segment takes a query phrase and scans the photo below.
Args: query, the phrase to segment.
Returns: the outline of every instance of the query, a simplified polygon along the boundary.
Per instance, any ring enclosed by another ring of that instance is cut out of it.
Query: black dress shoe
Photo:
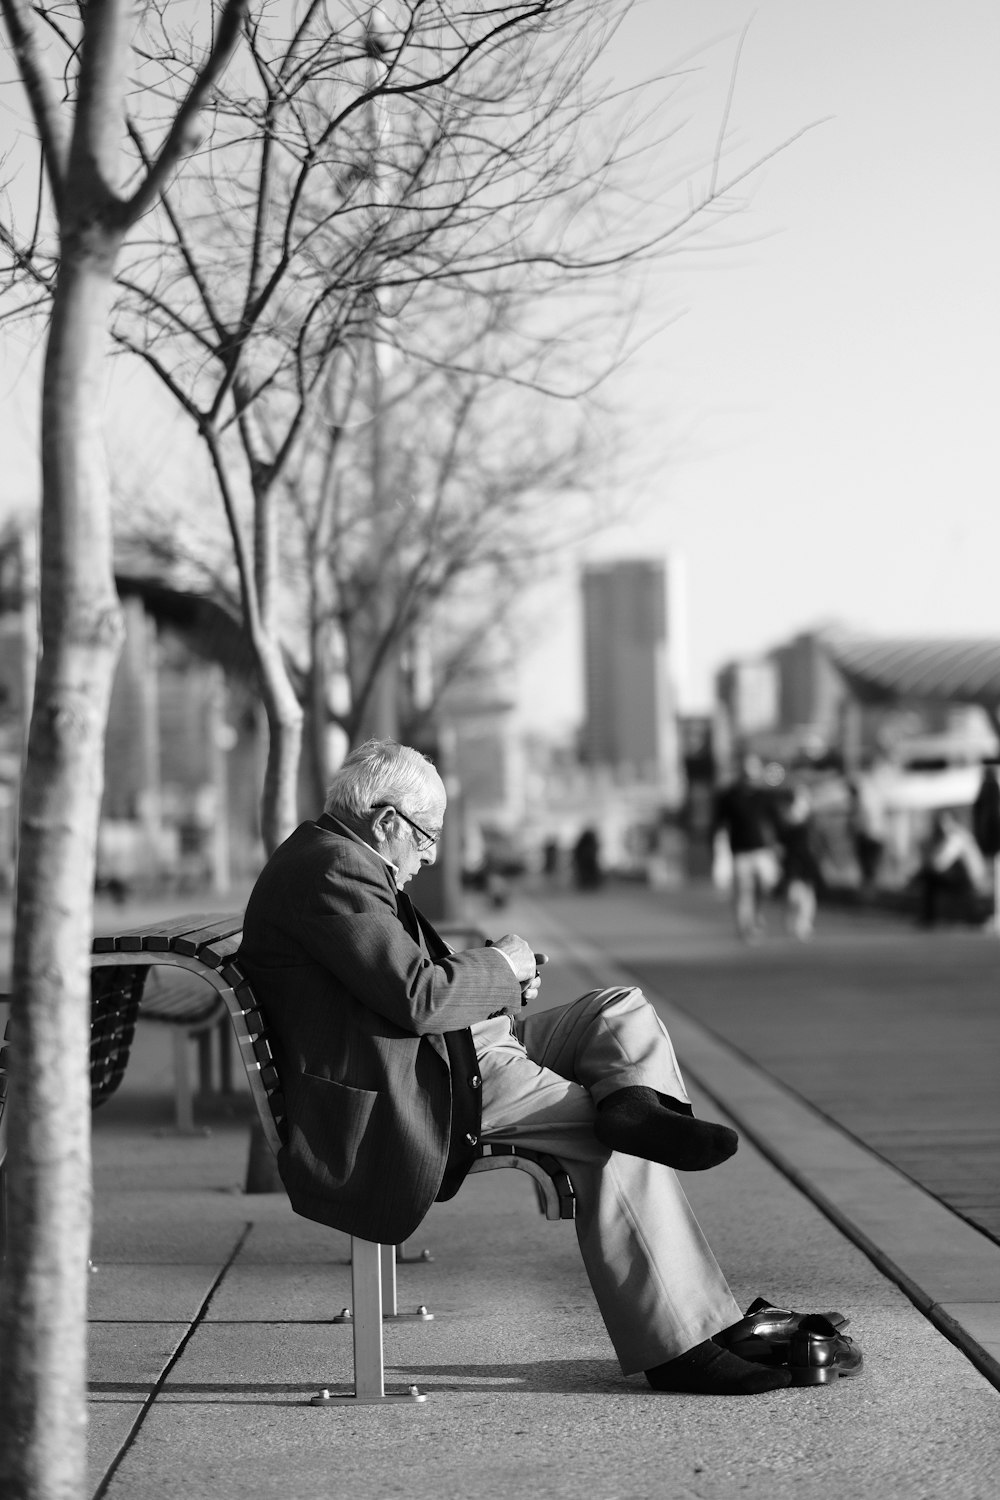
[[[844,1376],[859,1374],[863,1366],[863,1354],[852,1339],[844,1335],[824,1316],[813,1314],[803,1318],[791,1336],[788,1363],[793,1385],[800,1386],[825,1384]]]
[[[791,1337],[806,1317],[820,1317],[835,1330],[846,1327],[849,1320],[841,1313],[834,1311],[822,1314],[805,1314],[775,1307],[759,1296],[749,1306],[743,1319],[715,1336],[715,1341],[743,1359],[770,1365],[783,1365],[789,1362]]]

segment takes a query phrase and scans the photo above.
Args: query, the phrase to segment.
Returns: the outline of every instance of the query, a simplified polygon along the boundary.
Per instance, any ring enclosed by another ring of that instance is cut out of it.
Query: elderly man
[[[568,1006],[523,1018],[521,1009],[539,993],[538,956],[513,933],[479,949],[454,954],[402,891],[423,864],[433,863],[447,800],[434,765],[409,747],[374,740],[352,752],[334,779],[323,816],[300,826],[272,856],[255,885],[245,915],[241,962],[267,1017],[287,1106],[289,1137],[278,1164],[295,1211],[346,1232],[383,1243],[401,1242],[415,1230],[432,1203],[457,1191],[480,1139],[548,1151],[562,1162],[575,1188],[579,1243],[596,1298],[624,1373],[644,1372],[655,1389],[724,1394],[753,1393],[792,1383],[784,1349],[799,1314],[740,1312],[671,1169],[704,1170],[721,1163],[737,1149],[735,1131],[694,1118],[667,1032],[638,989],[593,991]],[[847,1373],[851,1344],[829,1326],[812,1336],[812,1360],[833,1374]]]

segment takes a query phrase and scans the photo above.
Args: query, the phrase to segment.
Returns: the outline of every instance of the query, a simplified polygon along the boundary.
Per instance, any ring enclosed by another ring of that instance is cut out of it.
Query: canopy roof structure
[[[1000,639],[894,639],[830,635],[824,641],[833,663],[843,675],[857,699],[866,704],[883,704],[903,699],[978,704],[994,712],[1000,704]]]
[[[230,673],[248,682],[256,681],[254,661],[247,635],[238,619],[223,605],[203,594],[187,592],[152,576],[145,576],[118,568],[114,577],[120,597],[138,596],[146,609],[159,623],[170,625],[196,654],[205,660],[217,663]]]

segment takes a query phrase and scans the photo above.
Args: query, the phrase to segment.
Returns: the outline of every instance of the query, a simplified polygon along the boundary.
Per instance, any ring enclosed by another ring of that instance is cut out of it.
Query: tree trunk
[[[293,830],[299,821],[298,804],[298,780],[303,731],[303,712],[285,668],[279,646],[269,640],[257,647],[257,657],[269,734],[268,750],[261,807],[262,835],[266,851],[269,855]]]
[[[105,723],[123,626],[111,568],[110,492],[101,436],[105,328],[117,239],[88,227],[86,239],[65,245],[53,307],[44,374],[42,417],[41,657],[38,668],[21,802],[11,1009],[12,1055],[9,1118],[10,1234],[0,1330],[0,1489],[17,1500],[61,1500],[79,1496],[86,1467],[86,1296],[91,1216],[89,1048],[89,966],[97,828],[102,791]]]

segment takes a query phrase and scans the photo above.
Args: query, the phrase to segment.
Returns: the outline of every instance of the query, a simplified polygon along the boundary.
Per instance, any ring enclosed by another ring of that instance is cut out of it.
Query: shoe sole
[[[840,1378],[847,1378],[859,1375],[863,1367],[860,1363],[853,1368],[842,1368],[838,1365],[819,1367],[801,1367],[789,1366],[793,1386],[814,1386],[832,1383]]]

